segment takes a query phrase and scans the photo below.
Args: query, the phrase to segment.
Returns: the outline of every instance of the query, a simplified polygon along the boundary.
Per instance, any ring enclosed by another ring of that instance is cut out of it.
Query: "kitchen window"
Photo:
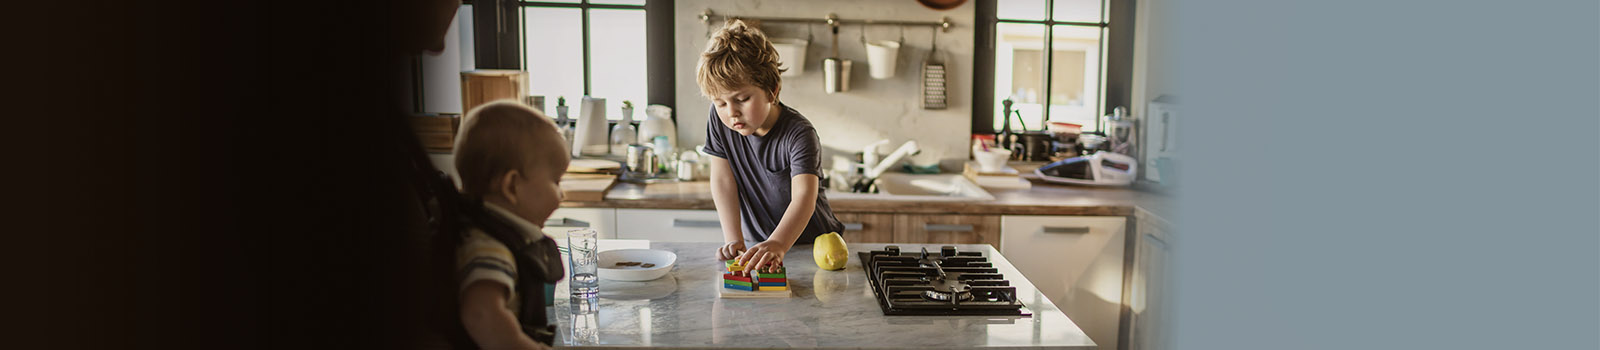
[[[1013,100],[1010,122],[1012,131],[1044,130],[1046,121],[1080,124],[1086,132],[1100,130],[1096,122],[1107,104],[1108,35],[1112,27],[1108,20],[1112,2],[1121,0],[1006,0],[981,3],[978,14],[980,25],[992,24],[987,44],[980,46],[978,62],[992,64],[992,85],[981,84],[974,93],[989,96],[975,96],[974,102],[989,104],[990,111],[975,111],[973,132],[999,131],[1005,121],[1002,100]]]
[[[607,119],[620,120],[623,101],[631,101],[635,109],[633,117],[637,120],[642,119],[648,95],[649,75],[647,71],[646,12],[645,0],[576,0],[572,1],[525,1],[520,3],[523,22],[523,66],[528,72],[529,94],[545,96],[547,109],[553,111],[559,97],[565,97],[572,117],[582,114],[581,98],[586,95],[606,99]]]

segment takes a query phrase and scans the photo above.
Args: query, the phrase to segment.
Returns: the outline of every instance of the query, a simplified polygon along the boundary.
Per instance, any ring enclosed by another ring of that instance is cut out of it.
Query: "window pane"
[[[590,3],[599,4],[607,4],[630,5],[639,5],[641,6],[646,4],[646,0],[591,0]]]
[[[526,56],[525,67],[529,74],[529,94],[545,96],[547,110],[554,111],[559,97],[566,97],[570,117],[577,117],[581,111],[581,98],[583,94],[582,34],[580,29],[582,25],[581,10],[570,8],[548,8],[524,7],[523,12],[525,23]]]
[[[1012,131],[1020,131],[1024,125],[1037,131],[1043,127],[1042,107],[1044,100],[1043,78],[1045,69],[1043,55],[1045,26],[1036,24],[997,23],[995,55],[994,128],[998,131],[1007,118],[1003,114],[1003,105],[999,102],[1010,98],[1013,102],[1012,109],[1021,115],[1020,119],[1014,115],[1010,118]]]
[[[1102,21],[1102,10],[1103,2],[1100,0],[1055,0],[1053,4],[1053,21],[1078,22],[1090,22],[1097,23]]]
[[[997,3],[997,18],[1002,19],[1045,20],[1046,0],[1004,0]]]
[[[1083,125],[1085,131],[1095,131],[1094,123],[1097,118],[1100,99],[1100,69],[1102,29],[1100,27],[1068,26],[1058,25],[1053,28],[1053,53],[1051,70],[1050,113],[1050,120]]]
[[[590,37],[591,93],[594,97],[607,99],[608,119],[622,119],[620,109],[624,101],[632,101],[634,105],[633,119],[641,120],[647,97],[647,75],[645,17],[646,12],[642,10],[620,10],[592,9],[590,16],[591,32]]]

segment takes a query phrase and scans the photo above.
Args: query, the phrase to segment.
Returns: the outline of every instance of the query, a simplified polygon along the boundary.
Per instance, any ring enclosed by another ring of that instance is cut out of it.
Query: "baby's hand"
[[[740,241],[729,242],[720,248],[719,248],[717,253],[718,261],[725,261],[738,257],[746,250],[744,241],[740,240]]]

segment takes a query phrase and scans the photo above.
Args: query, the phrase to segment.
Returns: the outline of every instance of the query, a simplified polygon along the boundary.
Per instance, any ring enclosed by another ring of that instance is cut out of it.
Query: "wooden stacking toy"
[[[776,271],[757,271],[750,273],[744,272],[744,266],[739,264],[737,260],[727,260],[725,264],[726,270],[722,275],[724,288],[748,291],[788,291],[786,268],[779,266]]]

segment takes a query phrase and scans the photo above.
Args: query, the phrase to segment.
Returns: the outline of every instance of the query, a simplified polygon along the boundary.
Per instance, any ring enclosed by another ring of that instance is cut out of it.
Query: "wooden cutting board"
[[[606,174],[580,174],[568,173],[563,176],[560,185],[566,201],[581,201],[594,202],[603,201],[606,191],[615,184],[616,175]]]
[[[569,164],[567,171],[569,173],[603,173],[614,174],[621,169],[621,164],[615,161],[600,159],[574,159]]]

